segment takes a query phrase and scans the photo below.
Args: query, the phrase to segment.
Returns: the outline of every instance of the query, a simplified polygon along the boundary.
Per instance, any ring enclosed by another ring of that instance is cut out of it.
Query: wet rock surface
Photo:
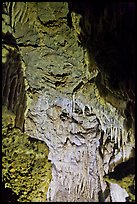
[[[25,118],[24,131],[31,137],[46,143],[49,149],[48,159],[52,162],[52,178],[48,190],[42,190],[48,196],[43,197],[43,201],[62,201],[66,202],[71,201],[76,202],[80,201],[111,202],[120,201],[124,202],[127,200],[134,201],[134,172],[131,176],[130,171],[120,179],[116,170],[120,165],[133,159],[135,148],[135,133],[134,129],[135,117],[134,56],[134,4],[130,3],[108,4],[100,3],[100,8],[96,3],[56,2],[5,2],[3,6],[3,82],[3,100],[10,110],[17,114],[17,122],[20,121],[19,117]],[[17,93],[16,86],[21,86],[24,88],[20,89],[21,99],[12,100]],[[12,48],[12,61],[8,54],[7,44]],[[18,100],[18,113],[12,109]],[[17,63],[16,59],[17,53],[20,53],[20,57]],[[115,192],[115,188],[119,188],[121,193]],[[17,78],[12,78],[13,73],[17,74]],[[131,180],[128,186],[125,184],[127,180]],[[11,90],[11,95],[4,97]],[[124,50],[129,50],[127,54]],[[37,201],[41,201],[39,196]],[[18,74],[22,71],[22,75]],[[129,21],[132,22],[129,26]]]

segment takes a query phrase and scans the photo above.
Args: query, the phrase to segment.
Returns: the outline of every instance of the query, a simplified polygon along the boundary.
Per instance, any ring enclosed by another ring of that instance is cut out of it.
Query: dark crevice
[[[67,15],[67,23],[70,29],[71,28],[73,27],[72,23],[71,12],[69,11]]]
[[[10,21],[10,25],[12,28],[12,12],[13,2],[10,2],[9,11]]]
[[[2,44],[8,45],[12,47],[15,47],[18,51],[19,49],[17,45],[16,40],[11,33],[7,32],[6,34],[2,32]]]
[[[43,26],[50,27],[58,26],[58,25],[57,20],[49,20],[49,21],[44,23],[40,18],[38,15],[38,19]],[[55,24],[56,22],[57,24]]]
[[[81,88],[82,85],[84,84],[82,80],[78,85],[74,88],[72,93],[74,93]]]
[[[56,81],[55,83],[55,87],[62,86],[64,86],[66,82]]]
[[[61,77],[62,78],[70,75],[70,73],[57,74],[55,76],[55,74],[51,72],[50,75],[56,77]]]
[[[16,44],[20,47],[35,47],[33,48],[42,47],[36,44],[26,44],[22,43],[18,43]]]
[[[134,175],[135,173],[135,158],[131,158],[127,161],[123,162],[119,164],[114,168],[114,172],[111,172],[108,174],[109,178],[114,178],[112,179],[120,180],[125,177],[130,175]]]
[[[6,188],[4,182],[2,182],[1,191],[1,196],[2,194],[1,201],[4,202],[17,202],[17,200],[19,196],[14,192],[13,191],[11,188]]]
[[[9,14],[9,10],[8,12],[7,5],[6,6],[7,2],[3,2],[2,7],[2,14],[6,14],[8,17]]]

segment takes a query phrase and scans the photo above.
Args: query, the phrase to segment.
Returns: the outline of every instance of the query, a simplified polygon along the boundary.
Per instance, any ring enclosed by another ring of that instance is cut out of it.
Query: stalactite
[[[70,195],[71,193],[71,186],[69,181],[68,183],[68,191]]]
[[[122,147],[124,144],[124,129],[122,129]]]
[[[87,175],[89,178],[89,169],[90,169],[89,165],[87,165]]]
[[[78,185],[76,185],[76,201],[78,196],[79,196],[78,191]]]
[[[63,183],[64,188],[66,185],[66,180],[65,173],[64,171]],[[62,174],[63,174],[63,173],[62,172]]]
[[[86,178],[84,176],[83,181],[83,185],[81,191],[81,193],[84,193],[85,191],[86,182]]]
[[[123,154],[123,161],[125,161],[125,146],[123,144],[122,148]]]
[[[120,146],[122,146],[122,128],[120,126]]]
[[[90,181],[90,196],[91,200],[93,197],[93,193],[94,191],[92,185],[92,178]]]
[[[85,116],[85,107],[86,106],[82,107],[82,112],[84,118]]]
[[[81,180],[80,180],[78,188],[78,193],[80,196],[81,186]]]
[[[113,125],[111,123],[111,134],[110,132],[111,138],[111,142],[113,138]]]
[[[123,157],[123,161],[125,161],[125,138],[126,134],[125,136],[125,131],[126,130],[122,129],[122,143]]]
[[[117,144],[118,137],[117,132],[117,127],[115,127],[114,134],[115,140],[115,144]]]
[[[73,93],[72,98],[72,114],[75,113],[75,93]]]
[[[85,108],[86,110],[86,106],[87,107],[89,111],[88,115],[91,115],[92,111],[91,112],[91,108],[87,103],[84,109],[84,112],[86,112]]]
[[[101,127],[102,131],[104,131],[105,134],[108,134],[106,132],[107,128],[105,124],[102,124],[104,123],[100,120]]]
[[[118,149],[120,149],[120,146],[121,134],[120,128],[118,128]]]
[[[79,187],[79,193],[82,194],[82,191],[84,179],[83,175],[81,175],[81,181]]]
[[[73,202],[75,202],[75,185],[73,185],[72,191],[73,195],[72,193],[73,200],[72,198]]]
[[[61,175],[59,180],[61,181],[62,187],[64,183],[64,180],[63,175],[62,177]]]
[[[47,200],[50,201],[52,200],[51,191],[51,186],[50,186],[47,193]]]
[[[110,129],[108,128],[106,128],[106,134],[109,135],[110,133]],[[103,132],[102,133],[103,135]]]
[[[72,131],[73,135],[75,131],[75,124],[76,123],[72,122]]]
[[[89,201],[90,197],[90,178],[88,174],[87,180],[88,178],[87,183],[87,198]]]
[[[129,132],[127,132],[126,134],[125,141],[125,145],[127,142]]]
[[[71,176],[68,183],[68,185],[69,195],[71,193],[72,185],[73,182],[72,181]]]

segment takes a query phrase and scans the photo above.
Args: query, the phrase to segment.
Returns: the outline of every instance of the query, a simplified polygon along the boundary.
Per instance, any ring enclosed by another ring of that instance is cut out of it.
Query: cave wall
[[[6,106],[3,106],[2,111],[2,185],[2,202],[18,202],[16,201],[23,202],[43,202],[46,200],[46,196],[45,192],[47,192],[51,178],[51,164],[48,160],[48,156],[49,150],[47,146],[44,142],[31,138],[26,134],[22,132],[19,128],[15,127],[15,121],[16,115],[12,111],[8,110]]]
[[[24,114],[26,107],[26,97],[23,72],[22,69],[21,60],[19,50],[16,46],[16,43],[14,37],[8,32],[4,33],[3,32],[2,44],[3,42],[2,49],[2,98],[2,105],[4,105],[8,107],[8,109],[12,111],[16,115],[15,122],[15,126],[23,130],[24,126]],[[10,40],[11,46],[9,43]]]
[[[14,36],[14,32],[11,28],[10,10],[8,10],[10,3],[3,3],[2,26],[2,175],[1,202],[31,202],[35,201],[42,202],[46,200],[46,195],[52,175],[51,174],[51,162],[48,161],[48,156],[49,150],[47,146],[44,142],[31,138],[26,134],[24,132],[24,121],[28,103],[26,94],[26,90],[28,86],[25,75],[25,68],[22,56],[21,55],[20,49]]]
[[[5,50],[5,41],[11,47],[16,46],[20,55],[16,54],[17,51],[10,52],[10,54],[4,54],[3,73],[3,100],[10,110],[17,114],[16,122],[23,118],[16,111],[25,116],[24,131],[31,137],[45,142],[49,149],[48,159],[52,162],[52,179],[47,194],[47,201],[71,201],[75,202],[80,201],[102,201],[107,202],[120,201],[125,202],[127,196],[130,200],[134,200],[134,192],[130,190],[134,185],[134,167],[119,178],[115,168],[121,164],[134,158],[135,142],[135,138],[134,125],[135,115],[134,60],[134,4],[108,4],[100,3],[99,8],[96,3],[50,2],[14,2],[3,4],[3,24],[4,22],[3,31],[4,45],[3,50]],[[25,82],[19,90],[18,107],[13,99],[18,93],[17,88],[23,79],[23,74]],[[17,74],[17,78],[12,78],[13,73]],[[116,176],[112,176],[111,172],[116,172]],[[127,184],[129,177],[132,182]],[[16,59],[21,57],[21,62]],[[19,67],[22,62],[22,69]],[[121,167],[119,172],[124,170]],[[129,27],[129,20],[131,23]]]

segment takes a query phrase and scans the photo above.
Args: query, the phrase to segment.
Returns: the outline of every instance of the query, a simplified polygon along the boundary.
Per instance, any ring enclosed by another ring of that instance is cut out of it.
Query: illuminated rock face
[[[102,2],[100,8],[95,4],[91,4],[83,6],[81,3],[51,2],[10,2],[4,3],[3,26],[3,33],[4,43],[12,47],[20,53],[21,64],[10,67],[5,48],[3,48],[4,78],[3,89],[7,88],[8,92],[3,91],[3,96],[12,90],[10,95],[3,97],[3,103],[9,107],[12,111],[17,97],[12,97],[17,94],[16,88],[20,81],[19,69],[22,70],[23,82],[19,93],[25,93],[18,102],[18,112],[14,111],[17,119],[21,114],[21,124],[28,135],[34,138],[45,142],[49,149],[48,159],[52,162],[52,179],[48,189],[45,192],[48,201],[75,201],[101,201],[105,202],[118,201],[125,201],[128,194],[134,200],[134,193],[130,191],[130,186],[134,187],[134,172],[129,170],[129,174],[120,177],[115,168],[134,157],[135,144],[134,125],[134,120],[135,116],[134,111],[135,100],[134,89],[134,58],[133,38],[127,37],[132,35],[126,34],[124,38],[121,29],[121,21],[126,31],[127,25],[126,13],[129,9],[129,17],[134,17],[131,15],[134,10],[134,4],[105,5]],[[123,47],[127,47],[130,43],[129,61],[124,61],[125,54]],[[114,192],[115,186],[113,183],[118,183],[123,194],[119,195]],[[128,187],[119,182],[132,177],[132,181]],[[116,174],[115,181],[110,177],[113,170]],[[116,16],[116,10],[121,11],[123,8],[123,12]],[[9,31],[14,38],[9,40]],[[17,72],[17,77],[12,79],[12,75]],[[133,25],[131,24],[131,30],[133,31]],[[25,124],[23,118],[23,114],[25,118]],[[122,188],[126,189],[127,194]],[[129,41],[126,45],[126,40]]]
[[[82,110],[84,104],[79,104],[76,110],[76,102],[66,98],[57,95],[53,96],[55,97],[44,94],[39,97],[38,101],[35,105],[29,114],[26,120],[26,131],[32,136],[40,139],[46,142],[49,147],[50,152],[48,157],[52,164],[52,180],[50,186],[48,190],[47,197],[48,201],[90,201],[94,200],[98,201],[98,193],[101,189],[98,169],[98,166],[102,165],[98,158],[99,154],[98,150],[100,134],[99,126],[99,122],[95,114],[89,111],[86,115],[86,109]],[[49,103],[51,96],[52,98],[52,103]],[[79,113],[76,113],[78,109],[79,109]],[[33,128],[35,124],[37,128]],[[101,171],[100,167],[99,171]]]
[[[115,109],[112,106],[110,116],[108,113],[108,122],[101,126],[101,117],[97,117],[101,113],[92,108],[94,103],[96,102],[96,106],[102,106],[93,98],[88,104],[84,103],[85,98],[82,102],[82,94],[79,96],[70,98],[66,98],[58,92],[54,91],[54,94],[44,92],[39,95],[37,101],[33,102],[26,119],[25,129],[28,134],[35,138],[38,138],[47,144],[50,152],[48,157],[52,164],[52,180],[47,195],[48,201],[65,201],[99,201],[99,199],[105,200],[105,194],[100,192],[105,192],[107,185],[103,177],[106,173],[107,175],[109,171],[113,171],[115,166],[123,161],[127,160],[131,157],[134,146],[131,141],[127,142],[125,133],[120,126],[121,125],[120,121],[116,123],[116,116],[113,124],[109,118]],[[99,193],[101,194],[102,198],[99,198]]]

